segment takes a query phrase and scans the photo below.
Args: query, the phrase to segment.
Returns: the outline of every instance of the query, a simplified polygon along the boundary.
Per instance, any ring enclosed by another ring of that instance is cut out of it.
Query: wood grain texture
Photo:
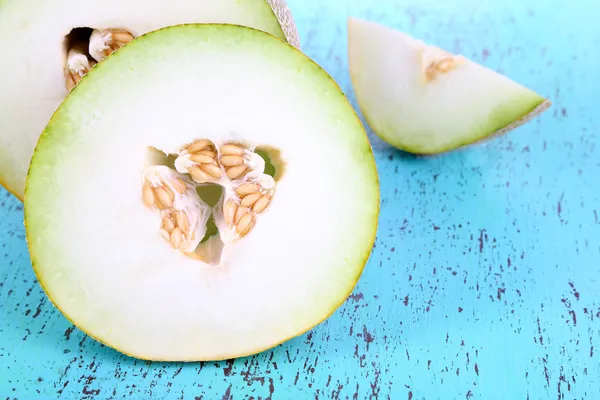
[[[593,399],[600,393],[600,220],[600,153],[597,143],[600,130],[598,66],[600,62],[600,5],[592,2],[565,2],[556,0],[452,1],[383,0],[375,2],[364,0],[289,0],[289,4],[299,28],[304,51],[330,72],[355,104],[346,63],[346,16],[353,15],[384,23],[484,63],[550,98],[555,105],[540,118],[495,141],[436,157],[415,158],[391,149],[372,138],[381,179],[382,209],[376,247],[354,294],[330,319],[307,334],[257,356],[221,363],[147,363],[128,358],[91,340],[66,321],[46,299],[32,271],[24,237],[21,204],[0,191],[0,399],[370,399]]]

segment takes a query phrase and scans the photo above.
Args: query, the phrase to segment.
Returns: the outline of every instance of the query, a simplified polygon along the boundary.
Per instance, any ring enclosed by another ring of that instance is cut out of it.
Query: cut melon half
[[[262,31],[240,26],[213,24],[192,24],[164,28],[137,38],[93,68],[64,100],[40,137],[29,169],[24,206],[27,237],[34,270],[49,298],[77,327],[106,345],[138,358],[154,360],[216,360],[254,354],[307,331],[328,317],[351,293],[371,252],[376,232],[379,209],[379,192],[376,166],[366,132],[352,106],[329,75],[294,47]]]
[[[348,45],[350,74],[358,105],[366,120],[376,134],[387,143],[408,152],[420,154],[433,154],[448,151],[508,132],[540,114],[550,106],[550,101],[531,90],[496,72],[464,57],[427,44],[404,33],[376,23],[356,18],[348,18]]]
[[[299,47],[298,35],[290,12],[284,0],[85,0],[9,0],[0,2],[0,46],[2,50],[0,71],[0,183],[22,200],[28,166],[38,136],[63,98],[91,67],[134,37],[159,28],[175,24],[208,22],[238,24],[262,30]]]

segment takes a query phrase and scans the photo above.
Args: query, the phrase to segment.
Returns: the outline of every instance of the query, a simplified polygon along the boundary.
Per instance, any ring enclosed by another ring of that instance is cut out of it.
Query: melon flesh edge
[[[64,54],[63,39],[74,27],[106,28],[126,28],[136,36],[165,26],[198,22],[212,22],[244,25],[262,30],[289,42],[299,48],[299,40],[293,20],[284,0],[159,0],[150,2],[137,0],[86,0],[84,4],[75,0],[8,0],[0,4],[0,43],[3,50],[0,65],[0,74],[3,78],[0,93],[0,183],[21,200],[23,196],[27,168],[39,135],[55,110],[67,93],[63,76]]]
[[[549,101],[533,91],[494,71],[463,57],[463,64],[454,70],[440,75],[432,81],[427,81],[424,72],[424,61],[433,55],[444,51],[386,26],[356,18],[350,18],[348,22],[350,76],[360,109],[373,131],[385,141],[396,147],[410,152],[422,154],[439,153],[472,143],[515,127],[543,111],[550,105]]]
[[[246,28],[221,25],[189,25],[166,28],[138,38],[96,66],[69,95],[48,124],[36,148],[28,175],[25,205],[27,236],[34,269],[48,296],[67,318],[94,338],[126,354],[150,360],[217,360],[257,353],[304,332],[328,317],[347,297],[358,280],[373,245],[379,209],[379,192],[375,162],[362,124],[338,86],[322,69],[293,47],[262,32]],[[200,137],[219,141],[238,136],[279,149],[287,165],[271,204],[248,236],[226,248],[220,266],[209,266],[175,252],[158,234],[159,218],[141,204],[140,179],[147,155],[146,145],[169,151]]]

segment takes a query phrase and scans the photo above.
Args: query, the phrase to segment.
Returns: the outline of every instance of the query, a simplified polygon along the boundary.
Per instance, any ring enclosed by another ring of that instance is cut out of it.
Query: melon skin
[[[309,330],[329,317],[347,298],[355,286],[371,253],[377,230],[380,198],[376,164],[362,123],[337,84],[326,72],[295,48],[264,32],[239,26],[212,24],[167,27],[139,37],[95,67],[62,102],[40,137],[29,169],[24,206],[27,240],[35,273],[48,298],[74,325],[101,343],[135,358],[158,361],[200,361],[229,359],[260,353]],[[199,131],[212,132],[216,140],[235,130],[247,138],[279,148],[287,163],[270,210],[258,221],[256,229],[228,254],[229,265],[218,269],[204,268],[175,254],[155,232],[155,219],[140,204],[138,182],[144,159],[143,146],[171,149],[196,137]],[[77,168],[88,163],[93,169]]]
[[[285,39],[289,43],[293,46],[301,50],[301,44],[300,39],[293,16],[285,0],[266,0],[273,11],[278,21]],[[278,34],[277,37],[281,37]]]
[[[0,45],[4,49],[0,70],[2,89],[0,93],[0,184],[22,201],[28,165],[39,135],[67,92],[63,75],[64,52],[62,39],[74,28],[81,27],[104,28],[125,28],[138,35],[170,25],[209,22],[236,24],[252,27],[267,32],[300,48],[300,41],[292,15],[284,0],[159,0],[150,2],[139,0],[86,0],[85,4],[74,0],[5,0],[0,3]]]
[[[450,54],[441,49],[427,44],[395,29],[351,16],[348,20],[348,47],[350,76],[360,111],[376,135],[389,144],[406,152],[423,155],[444,153],[507,133],[539,115],[552,104],[549,100],[503,75],[461,56],[461,65],[454,70],[440,75],[432,81],[427,81],[424,74],[423,62],[433,54]]]

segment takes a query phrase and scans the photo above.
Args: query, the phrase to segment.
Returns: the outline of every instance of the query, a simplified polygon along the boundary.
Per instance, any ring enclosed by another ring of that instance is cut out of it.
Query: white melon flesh
[[[375,133],[391,145],[412,153],[429,154],[452,150],[513,129],[539,114],[550,106],[550,102],[533,91],[492,70],[461,56],[456,56],[386,26],[356,18],[350,18],[348,23],[349,57],[350,75],[360,110]],[[454,68],[428,76],[428,66],[445,59],[452,59],[457,62]]]
[[[98,29],[113,28],[125,28],[136,36],[163,27],[176,24],[212,22],[244,25],[268,32],[299,47],[298,36],[290,13],[284,0],[158,0],[154,1],[132,0],[0,0],[0,45],[2,52],[0,67],[0,155],[0,183],[22,200],[28,164],[39,134],[67,92],[63,70],[65,59],[64,39],[74,28],[85,27]]]
[[[155,360],[215,360],[254,354],[307,331],[328,317],[350,294],[369,256],[377,229],[379,195],[376,165],[363,125],[338,86],[321,68],[292,46],[260,31],[244,27],[214,24],[167,27],[135,39],[91,70],[61,104],[41,136],[34,153],[28,175],[24,208],[28,242],[34,269],[47,295],[66,317],[95,339],[134,357]],[[223,143],[235,137],[277,150],[280,161],[273,201],[247,236],[225,245],[219,264],[205,263],[174,250],[159,234],[160,219],[141,202],[141,177],[148,162],[148,145],[169,153],[200,137]]]

